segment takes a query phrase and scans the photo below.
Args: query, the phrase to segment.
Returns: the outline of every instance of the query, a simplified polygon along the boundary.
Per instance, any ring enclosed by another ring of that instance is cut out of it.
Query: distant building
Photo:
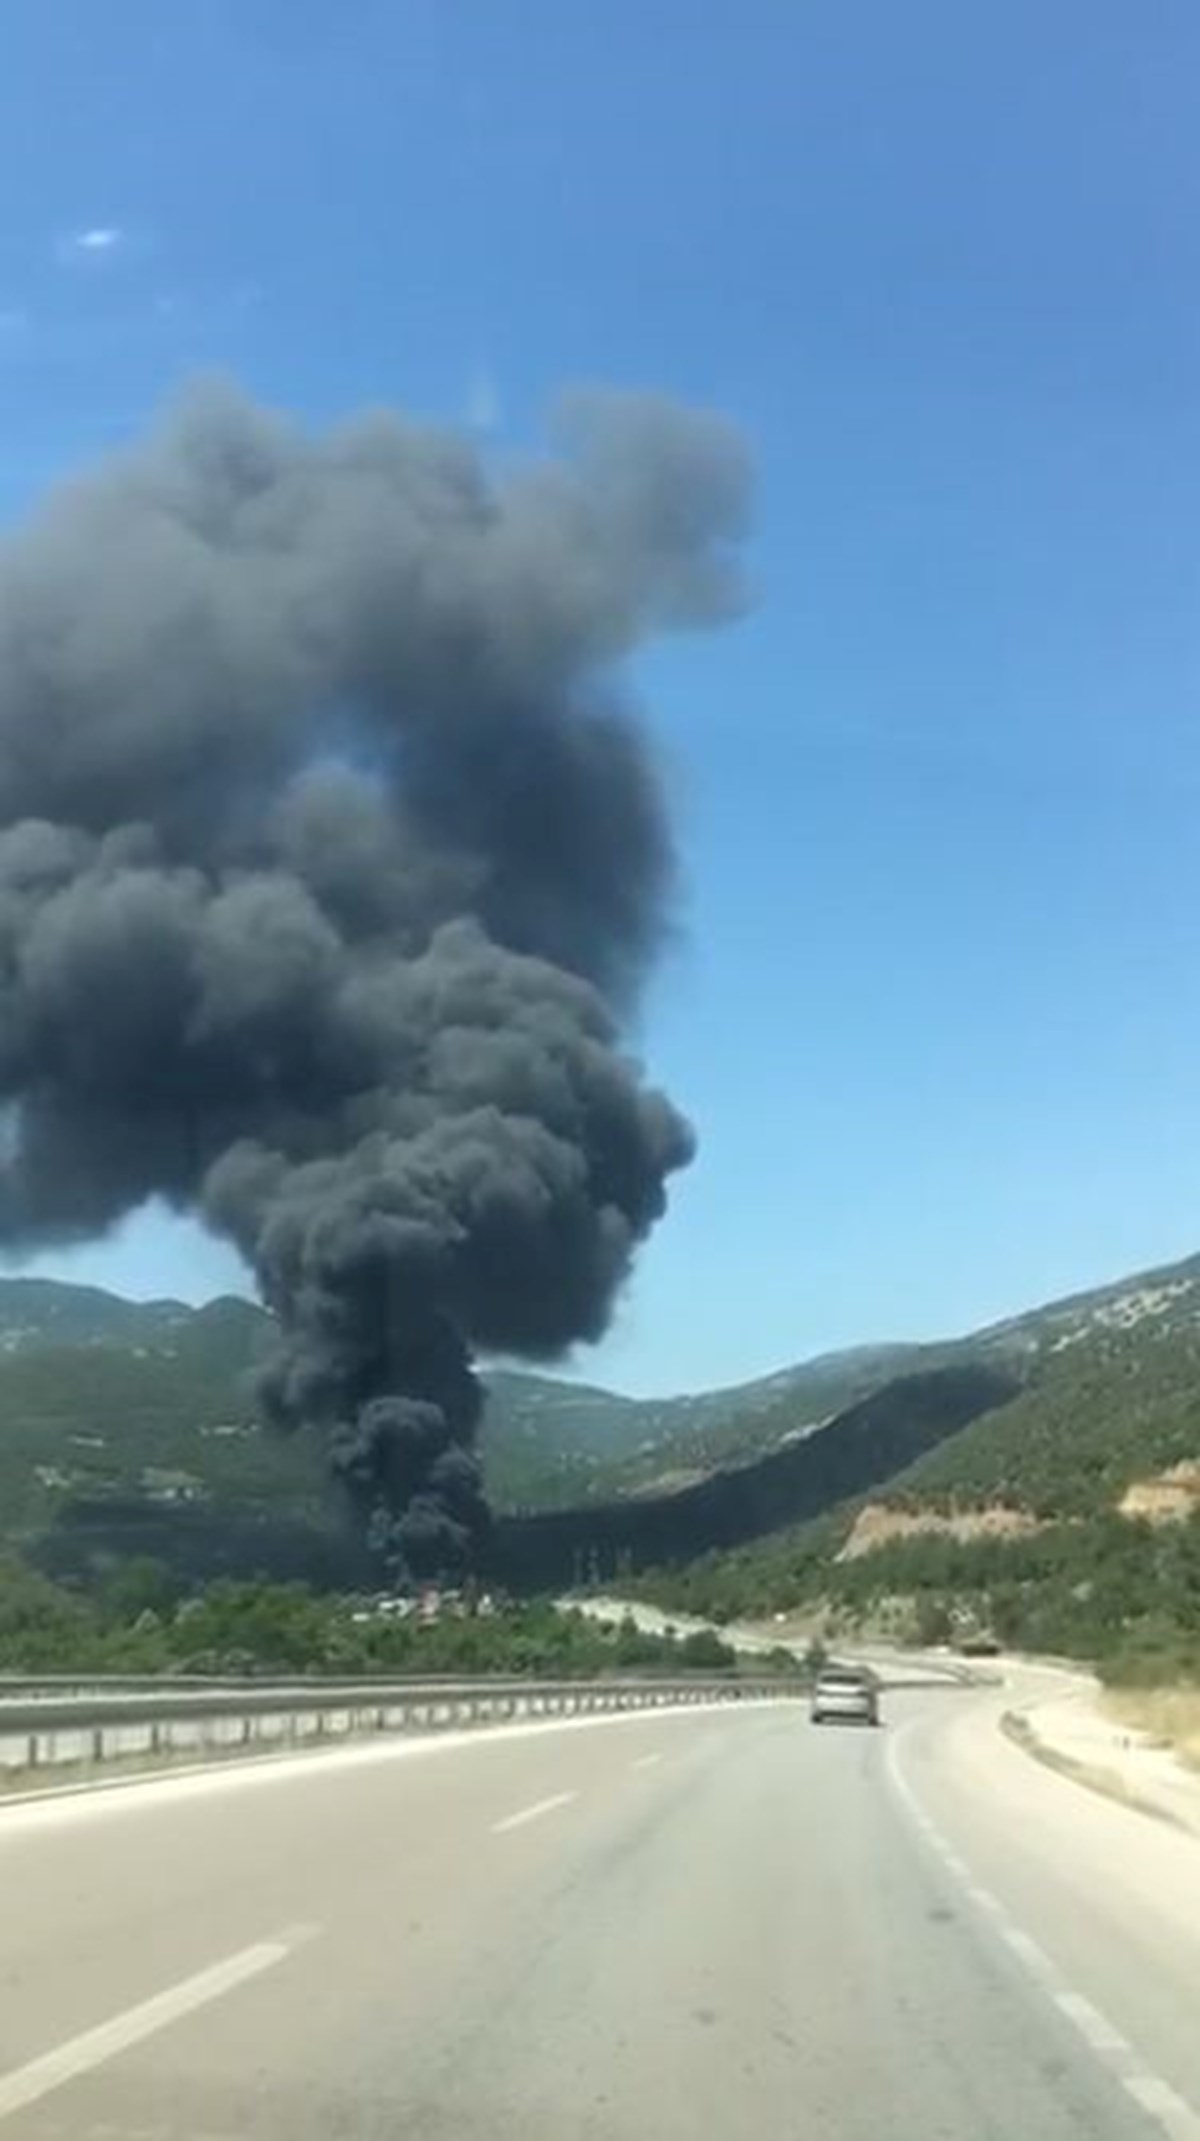
[[[140,1476],[141,1487],[148,1498],[157,1502],[176,1505],[200,1502],[207,1499],[207,1490],[201,1480],[186,1471],[149,1466],[143,1469]]]

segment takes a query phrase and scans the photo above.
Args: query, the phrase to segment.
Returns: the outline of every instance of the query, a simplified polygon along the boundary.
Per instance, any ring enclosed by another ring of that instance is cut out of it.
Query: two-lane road
[[[1037,1823],[1024,1803],[1008,1835],[981,1749],[991,1745],[984,1698],[942,1693],[893,1698],[887,1731],[812,1730],[801,1707],[769,1705],[482,1735],[463,1745],[368,1747],[0,1812],[0,2141],[305,2141],[352,2135],[458,2141],[624,2141],[745,2135],[1104,2141],[1186,2132],[1189,2045],[1168,2020],[1147,2053],[1122,2038],[1121,1929],[1083,1921],[1068,1882],[1055,1900],[1065,1970],[1099,1942],[1107,2007],[1072,1977],[1038,1975],[1045,1924],[1026,1935],[1011,1910],[1047,1902],[1036,1878]],[[1158,1957],[1162,2001],[1194,2006],[1191,1956],[1184,1933]],[[1037,1803],[1078,1789],[1026,1766]],[[1101,1807],[1102,1816],[1154,1830],[1139,1817]],[[1133,1911],[1130,1940],[1151,1938]]]

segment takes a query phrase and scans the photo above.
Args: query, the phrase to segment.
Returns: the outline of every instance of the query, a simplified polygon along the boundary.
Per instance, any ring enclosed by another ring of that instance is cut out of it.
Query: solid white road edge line
[[[1005,1916],[998,1925],[1001,1936],[1033,1976],[1048,1987],[1056,1977],[1054,1967],[1044,1949],[1018,1926]]]
[[[297,1926],[283,1934],[247,1947],[0,2077],[0,2119],[7,2118],[283,1961],[300,1941],[317,1930],[310,1926]]]
[[[1032,1979],[1074,2025],[1093,2054],[1172,2141],[1200,2141],[1200,2114],[1162,2077],[1145,2065],[1128,2040],[1088,1998],[1066,1984],[1048,1954],[1013,1921],[994,1895],[975,1886],[961,1860],[925,1812],[902,1771],[896,1746],[904,1737],[903,1731],[889,1738],[886,1759],[887,1777],[912,1822],[952,1876],[960,1880],[968,1897],[991,1917],[993,1925]]]
[[[493,1824],[491,1833],[499,1835],[521,1828],[576,1800],[580,1796],[576,1790],[570,1790],[553,1795],[536,1802]]]
[[[1125,2088],[1150,2116],[1156,2119],[1173,2141],[1195,2141],[1200,2132],[1200,2121],[1187,2103],[1161,2078],[1146,2071],[1125,2077]]]
[[[86,1819],[140,1811],[153,1793],[174,1800],[235,1789],[266,1788],[290,1781],[312,1781],[350,1767],[366,1767],[393,1761],[423,1760],[472,1748],[481,1749],[544,1737],[683,1720],[719,1720],[777,1707],[775,1698],[750,1697],[734,1705],[715,1701],[462,1729],[349,1738],[344,1744],[317,1746],[273,1754],[130,1773],[120,1777],[11,1795],[0,1792],[0,1842],[27,1826],[43,1826],[53,1820]]]
[[[1097,2051],[1127,2061],[1134,2057],[1130,2043],[1085,1996],[1063,1988],[1055,1992],[1054,1998],[1061,2011],[1066,2013]]]

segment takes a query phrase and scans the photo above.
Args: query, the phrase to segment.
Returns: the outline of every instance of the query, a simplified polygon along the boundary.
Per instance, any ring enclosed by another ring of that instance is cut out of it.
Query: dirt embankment
[[[1119,1515],[1159,1525],[1187,1520],[1195,1512],[1200,1511],[1200,1458],[1184,1460],[1155,1475],[1129,1484],[1117,1505]]]
[[[1107,1690],[1103,1698],[1103,1709],[1115,1722],[1145,1736],[1150,1745],[1170,1749],[1190,1767],[1200,1771],[1200,1686],[1138,1690]]]
[[[1027,1511],[1001,1503],[946,1512],[929,1509],[902,1509],[883,1503],[868,1504],[860,1513],[837,1557],[840,1562],[858,1559],[886,1545],[916,1537],[941,1536],[964,1542],[993,1538],[1026,1538],[1043,1528],[1044,1521]]]
[[[837,1558],[841,1561],[854,1561],[884,1546],[919,1537],[940,1536],[964,1543],[985,1539],[1018,1539],[1032,1536],[1052,1521],[1010,1504],[996,1503],[946,1511],[932,1508],[902,1507],[879,1501],[862,1508]],[[1200,1458],[1182,1460],[1157,1474],[1129,1483],[1114,1507],[1127,1519],[1162,1525],[1185,1521],[1200,1510]]]

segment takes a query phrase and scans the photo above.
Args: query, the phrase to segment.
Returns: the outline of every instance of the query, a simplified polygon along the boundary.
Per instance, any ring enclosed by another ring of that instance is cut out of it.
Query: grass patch
[[[1175,1687],[1108,1689],[1103,1698],[1104,1711],[1118,1723],[1148,1735],[1152,1741],[1170,1748],[1193,1769],[1200,1771],[1200,1685]]]
[[[1102,1796],[1116,1801],[1134,1811],[1178,1827],[1184,1826],[1177,1815],[1163,1805],[1138,1793],[1120,1773],[1079,1759],[1043,1739],[1023,1713],[1005,1712],[1000,1719],[1000,1727],[1005,1736],[1044,1766]]]

